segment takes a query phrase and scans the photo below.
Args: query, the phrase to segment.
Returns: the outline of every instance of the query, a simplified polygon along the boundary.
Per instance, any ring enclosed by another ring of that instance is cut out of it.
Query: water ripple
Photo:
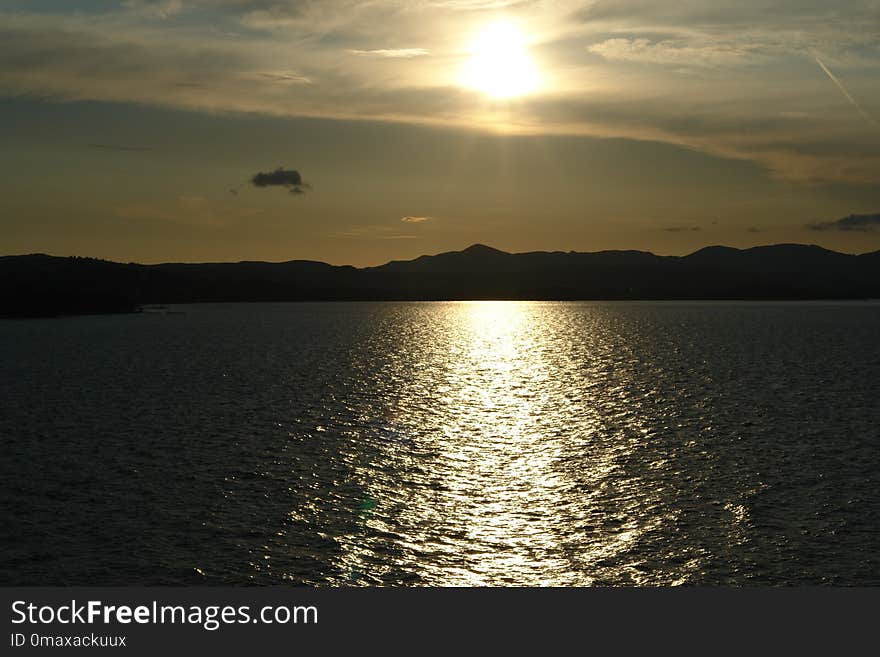
[[[1,571],[3,584],[278,583],[349,585],[599,585],[880,583],[880,521],[876,335],[880,326],[878,304],[710,304],[466,302],[459,303],[206,305],[182,308],[187,314],[0,322],[2,497],[15,503],[6,511]]]

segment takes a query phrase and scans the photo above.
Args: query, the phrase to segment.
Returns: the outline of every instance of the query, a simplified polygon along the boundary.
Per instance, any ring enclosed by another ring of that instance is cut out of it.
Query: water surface
[[[878,404],[880,305],[874,303],[618,303],[464,302],[196,305],[143,314],[0,322],[0,487],[4,501],[0,584],[43,584],[580,585],[754,584],[880,584],[880,408]]]

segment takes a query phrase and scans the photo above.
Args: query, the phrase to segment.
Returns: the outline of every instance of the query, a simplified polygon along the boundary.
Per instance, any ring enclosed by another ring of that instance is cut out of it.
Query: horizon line
[[[744,252],[759,249],[785,247],[812,248],[835,254],[856,257],[880,253],[880,250],[867,251],[860,253],[852,253],[833,250],[814,243],[780,242],[741,248],[720,244],[710,244],[681,255],[668,254],[664,255],[641,249],[604,249],[596,251],[554,250],[514,251],[506,251],[481,243],[474,243],[460,250],[445,251],[423,254],[410,259],[392,259],[377,265],[357,266],[349,264],[335,264],[320,260],[301,258],[277,261],[248,259],[223,261],[212,260],[200,261],[167,261],[149,262],[125,261],[93,256],[71,255],[58,255],[42,252],[16,253],[0,255],[0,259],[7,258],[42,257],[65,259],[74,259],[78,258],[119,264],[147,266],[183,265],[286,264],[296,262],[307,262],[336,267],[363,270],[379,268],[393,263],[410,262],[423,258],[465,253],[479,249],[496,253],[505,256],[517,256],[543,254],[576,255],[592,255],[612,253],[633,253],[649,255],[658,258],[687,258],[709,249],[723,249],[740,252]]]

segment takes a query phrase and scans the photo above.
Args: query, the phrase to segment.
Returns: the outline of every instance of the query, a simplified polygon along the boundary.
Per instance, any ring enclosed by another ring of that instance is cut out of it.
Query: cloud
[[[672,226],[663,228],[664,231],[673,233],[690,232],[697,232],[701,231],[701,228],[697,226]]]
[[[432,217],[420,216],[404,216],[399,220],[406,223],[421,223],[429,221]]]
[[[229,226],[252,220],[262,212],[257,209],[210,199],[202,196],[191,195],[162,200],[154,199],[146,203],[132,203],[112,208],[115,216],[124,220],[154,224],[183,225],[210,227]]]
[[[350,53],[360,56],[368,57],[381,58],[400,59],[411,58],[428,55],[428,50],[421,48],[403,48],[401,49],[387,49],[365,50],[349,50]]]
[[[272,186],[279,186],[287,188],[291,193],[298,194],[304,194],[304,189],[307,185],[303,181],[300,173],[296,170],[287,170],[280,166],[279,168],[271,172],[259,172],[251,178],[251,183],[256,187],[262,188]]]
[[[833,221],[810,223],[805,226],[811,230],[818,231],[828,231],[832,230],[845,231],[859,231],[863,232],[880,230],[880,214],[871,214],[867,215],[852,215]]]
[[[709,43],[691,43],[671,40],[653,41],[646,38],[629,39],[625,38],[613,38],[588,46],[588,51],[610,61],[620,61],[651,64],[670,65],[685,67],[707,67],[730,66],[745,63],[748,57],[754,54],[754,49],[745,45]]]
[[[74,3],[88,8],[72,11],[0,11],[0,87],[6,95],[73,101],[135,103],[200,111],[408,123],[523,134],[577,135],[659,141],[721,157],[752,162],[771,177],[811,184],[875,185],[880,175],[880,146],[876,133],[866,136],[864,122],[852,121],[852,107],[829,99],[830,83],[812,54],[819,51],[822,63],[868,111],[879,105],[876,84],[880,53],[876,46],[877,0],[830,3],[824,0],[743,0],[734,4],[707,0],[559,0],[555,2],[488,0],[377,0],[373,2],[343,0],[130,0],[126,8],[120,3]],[[502,7],[535,38],[529,47],[547,76],[546,92],[519,99],[507,113],[476,102],[472,91],[461,89],[458,74],[470,33],[483,18],[477,12]],[[382,48],[402,40],[419,48]]]
[[[576,16],[586,22],[606,21],[621,24],[661,25],[684,26],[689,28],[706,27],[740,29],[744,27],[753,29],[759,16],[764,25],[774,27],[781,24],[793,30],[802,30],[806,27],[822,26],[834,21],[854,17],[864,20],[876,16],[876,0],[847,0],[841,3],[829,3],[825,0],[740,0],[735,3],[721,3],[716,0],[678,0],[673,3],[650,0],[592,0],[586,7],[576,12]]]
[[[506,9],[520,5],[526,4],[528,0],[435,0],[432,2],[428,2],[428,6],[459,11],[494,11]]]
[[[407,240],[420,239],[419,235],[403,233],[397,232],[402,229],[399,225],[390,223],[384,223],[380,224],[364,224],[348,226],[343,230],[331,233],[328,235],[336,238],[381,240]],[[404,221],[409,217],[405,217],[400,220]],[[420,219],[418,216],[413,218]]]
[[[182,0],[126,0],[122,5],[129,9],[154,15],[164,20],[172,17],[183,11],[183,4]]]
[[[152,147],[116,144],[110,144],[94,143],[87,145],[91,148],[109,150],[132,152],[140,152],[152,150]]]
[[[258,71],[256,72],[249,72],[241,73],[240,76],[243,79],[259,81],[265,81],[281,83],[296,84],[312,84],[312,79],[292,71]]]
[[[844,96],[870,124],[876,125],[877,122],[873,118],[851,94],[840,80],[826,65],[816,54],[815,60]]]

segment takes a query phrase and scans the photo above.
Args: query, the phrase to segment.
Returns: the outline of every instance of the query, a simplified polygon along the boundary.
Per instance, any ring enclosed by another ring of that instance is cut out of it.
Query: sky
[[[880,250],[880,0],[738,0],[508,0],[0,0],[0,250],[0,254],[41,252],[143,262],[313,259],[361,267],[484,243],[507,251],[637,249],[680,256],[712,243],[743,247],[784,242],[812,243],[852,254]]]

